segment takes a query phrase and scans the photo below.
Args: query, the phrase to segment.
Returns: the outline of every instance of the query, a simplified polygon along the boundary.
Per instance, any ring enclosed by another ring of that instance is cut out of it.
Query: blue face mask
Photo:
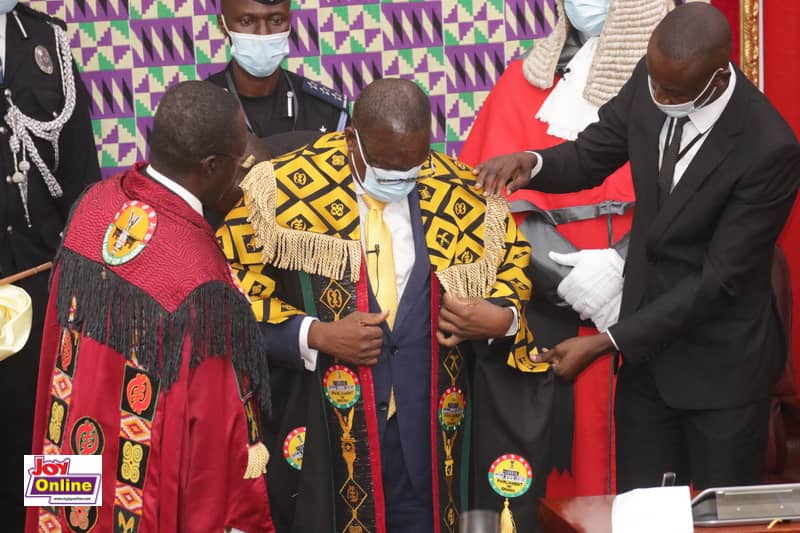
[[[422,164],[403,171],[382,169],[369,165],[365,159],[363,147],[358,132],[354,129],[360,156],[366,168],[364,177],[356,176],[367,194],[379,201],[386,203],[398,202],[407,197],[416,186]],[[357,171],[355,162],[352,167]]]
[[[585,34],[592,36],[598,36],[601,32],[608,14],[610,0],[564,0],[564,7],[566,15],[573,27]]]
[[[17,4],[19,0],[0,0],[0,14],[6,14],[12,11]]]
[[[238,65],[251,75],[258,78],[266,78],[276,71],[282,61],[289,53],[289,31],[274,34],[262,35],[233,32],[228,28],[223,16],[221,18],[224,26],[231,39],[231,54]]]

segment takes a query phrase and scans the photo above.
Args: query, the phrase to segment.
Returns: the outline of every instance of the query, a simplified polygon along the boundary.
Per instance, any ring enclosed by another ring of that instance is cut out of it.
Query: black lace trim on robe
[[[182,361],[184,343],[187,333],[190,344],[190,367],[195,368],[206,358],[230,354],[235,370],[250,377],[253,391],[258,394],[262,409],[271,412],[266,341],[245,298],[229,285],[221,281],[212,281],[199,286],[188,295],[178,309],[170,313],[142,289],[121,278],[104,265],[88,259],[62,246],[57,259],[58,277],[57,311],[59,323],[65,327],[70,325],[82,327],[82,334],[110,347],[130,361],[135,352],[137,364],[158,375],[164,391],[176,381]],[[76,314],[70,323],[71,300],[76,297]]]

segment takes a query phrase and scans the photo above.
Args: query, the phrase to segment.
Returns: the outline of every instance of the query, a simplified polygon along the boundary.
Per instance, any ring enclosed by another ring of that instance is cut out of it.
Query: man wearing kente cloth
[[[484,200],[473,187],[470,168],[430,148],[431,107],[425,94],[411,81],[384,78],[367,86],[355,102],[352,128],[326,135],[310,146],[254,167],[243,182],[244,202],[230,213],[216,235],[251,302],[256,317],[276,340],[270,351],[276,412],[267,430],[268,446],[284,456],[271,464],[268,476],[277,531],[451,532],[456,530],[459,512],[466,509],[471,408],[475,399],[469,382],[474,367],[501,367],[513,372],[534,370],[528,355],[530,337],[522,309],[532,289],[523,271],[529,260],[529,245],[520,238],[504,200]]]
[[[151,160],[90,188],[74,208],[55,264],[42,348],[33,443],[34,454],[102,455],[101,507],[30,507],[27,518],[27,531],[118,532],[273,532],[264,474],[268,455],[260,436],[259,408],[268,409],[269,391],[264,339],[242,292],[216,245],[212,228],[202,218],[227,193],[246,158],[246,132],[243,113],[233,96],[207,82],[185,82],[166,92],[157,111],[150,137]]]

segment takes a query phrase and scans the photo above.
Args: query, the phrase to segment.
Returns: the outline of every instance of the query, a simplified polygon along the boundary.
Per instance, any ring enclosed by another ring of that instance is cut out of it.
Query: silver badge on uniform
[[[42,45],[37,45],[34,50],[35,61],[39,69],[44,73],[48,75],[52,75],[54,71],[54,65],[50,54],[46,47]]]

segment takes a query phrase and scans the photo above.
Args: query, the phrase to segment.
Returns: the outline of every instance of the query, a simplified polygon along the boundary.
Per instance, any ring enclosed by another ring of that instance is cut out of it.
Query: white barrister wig
[[[598,48],[593,60],[583,95],[590,103],[600,106],[616,95],[630,76],[636,64],[645,55],[651,32],[673,4],[672,0],[611,0],[608,15],[599,38]],[[552,87],[558,60],[567,37],[567,21],[562,0],[556,0],[557,21],[551,33],[545,38],[537,40],[534,47],[524,60],[523,71],[528,82],[537,87],[547,89]]]

